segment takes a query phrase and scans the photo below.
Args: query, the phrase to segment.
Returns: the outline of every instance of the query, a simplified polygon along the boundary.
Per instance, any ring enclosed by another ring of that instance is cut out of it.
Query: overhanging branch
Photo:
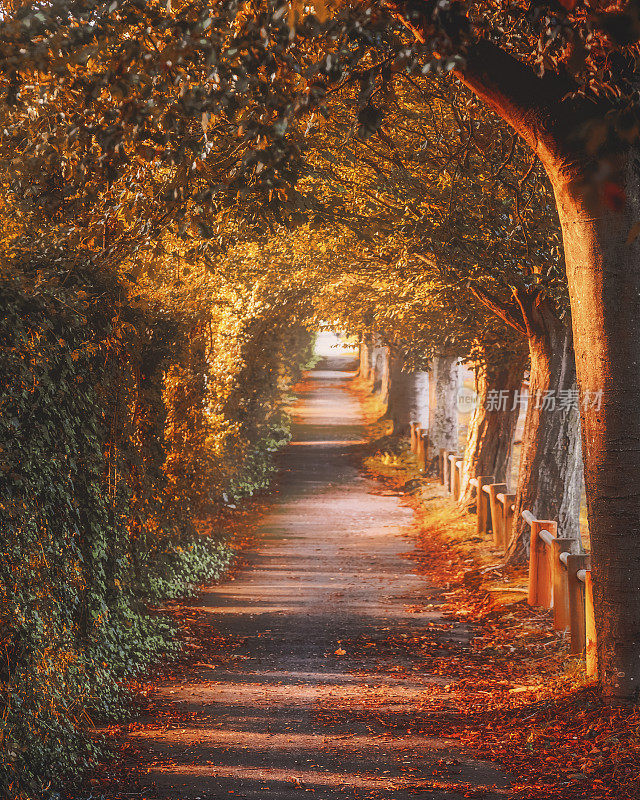
[[[542,76],[538,76],[532,67],[492,42],[482,39],[477,39],[468,43],[463,53],[465,65],[452,73],[479,98],[489,106],[525,140],[546,166],[560,169],[574,166],[580,160],[570,141],[581,121],[596,117],[602,112],[597,106],[578,99],[571,100],[578,86],[566,75],[548,71]],[[429,31],[420,29],[420,24],[408,20],[403,0],[387,0],[392,12],[419,41],[425,43]]]
[[[498,298],[487,291],[478,287],[470,286],[469,289],[479,302],[491,311],[508,325],[519,333],[524,336],[528,336],[528,331],[526,322],[522,315],[520,307],[514,304],[508,303]]]
[[[550,160],[558,163],[566,160],[567,136],[575,125],[575,118],[569,111],[567,97],[577,88],[571,81],[560,75],[548,72],[542,77],[538,76],[532,68],[491,42],[480,40],[468,46],[464,68],[455,73],[459,80],[470,89],[512,127],[547,164]]]

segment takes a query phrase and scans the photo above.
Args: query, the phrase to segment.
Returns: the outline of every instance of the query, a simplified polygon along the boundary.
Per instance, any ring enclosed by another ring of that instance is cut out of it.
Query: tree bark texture
[[[404,435],[409,432],[411,423],[416,423],[425,428],[428,421],[429,395],[429,378],[428,373],[420,371],[404,371],[402,357],[396,353],[390,356],[388,417],[393,421],[393,435]]]
[[[579,521],[580,502],[583,484],[579,408],[571,327],[559,319],[549,304],[543,300],[532,314],[537,321],[536,332],[529,338],[530,376],[524,429],[521,448],[514,522],[514,535],[509,547],[509,559],[516,560],[529,551],[529,527],[522,517],[522,512],[529,509],[536,518],[557,521],[559,537],[575,540],[578,551],[580,538]]]
[[[430,451],[433,459],[437,458],[441,447],[455,453],[459,449],[458,406],[459,371],[457,358],[452,356],[438,356],[433,359],[430,377],[432,389],[429,405],[429,413],[428,426]]]
[[[468,427],[467,440],[463,461],[459,505],[469,508],[475,501],[475,491],[470,482],[474,477],[492,475],[498,483],[509,483],[509,479],[513,441],[520,409],[519,399],[522,386],[526,360],[519,354],[505,362],[504,357],[497,364],[489,352],[475,368],[475,407]]]

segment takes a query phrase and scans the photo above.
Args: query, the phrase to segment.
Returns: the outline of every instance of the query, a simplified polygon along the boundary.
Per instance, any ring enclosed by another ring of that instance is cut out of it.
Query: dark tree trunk
[[[508,550],[510,560],[516,561],[528,553],[529,527],[522,517],[522,511],[529,510],[538,518],[557,521],[560,536],[578,541],[580,537],[579,514],[583,482],[582,471],[579,406],[571,328],[557,317],[550,304],[543,300],[533,311],[536,333],[529,338],[530,368],[529,392],[520,460],[514,522],[514,536]]]
[[[429,396],[429,382],[428,373],[417,371],[404,371],[401,355],[392,354],[390,358],[389,377],[388,414],[393,423],[393,435],[404,435],[408,433],[412,422],[417,422],[422,427],[426,426],[428,418]]]
[[[498,483],[508,483],[511,461],[513,440],[519,414],[519,394],[521,390],[526,360],[523,354],[517,354],[506,361],[503,354],[498,364],[489,352],[476,367],[475,374],[476,403],[469,425],[462,469],[459,505],[468,508],[474,501],[474,490],[470,483],[471,479],[480,476],[493,475]]]

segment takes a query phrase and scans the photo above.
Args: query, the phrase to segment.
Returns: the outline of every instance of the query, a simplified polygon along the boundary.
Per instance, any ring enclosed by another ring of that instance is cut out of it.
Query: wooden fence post
[[[570,615],[568,589],[568,573],[559,556],[563,553],[570,553],[574,540],[562,538],[557,538],[553,543],[551,556],[554,620],[554,629],[564,631],[570,627]]]
[[[483,487],[488,484],[492,484],[495,480],[494,476],[479,476],[477,479],[477,491],[476,495],[477,505],[477,532],[479,536],[483,536],[491,531],[491,521],[489,496],[484,492]]]
[[[494,547],[504,549],[503,510],[497,496],[498,493],[506,493],[508,486],[504,483],[493,483],[488,486],[489,492],[489,502],[492,524]]]
[[[422,438],[423,431],[421,427],[417,426],[415,430],[415,456],[419,471],[423,471],[424,454],[423,445],[423,436]]]
[[[462,461],[455,459],[453,463],[453,473],[454,481],[453,492],[453,496],[456,501],[460,498],[461,483],[461,479]]]
[[[441,450],[443,461],[443,477],[442,482],[444,486],[446,491],[449,492],[450,483],[449,472],[450,463],[449,458],[450,451],[446,450]]]
[[[548,520],[533,520],[531,526],[528,604],[534,606],[540,606],[546,608],[552,608],[551,561],[547,546],[539,535],[540,531],[547,530],[553,537],[557,537],[557,522]]]
[[[513,521],[515,512],[514,505],[516,497],[516,493],[507,493],[504,495],[503,510],[503,538],[505,552],[511,541],[513,526]]]
[[[585,646],[586,668],[586,673],[587,677],[597,677],[597,646],[593,596],[593,592],[592,575],[591,570],[587,570],[585,580],[585,634],[586,642]]]
[[[448,457],[449,463],[449,479],[450,483],[448,488],[451,495],[455,498],[455,478],[456,464],[457,454],[451,452]]]
[[[422,472],[426,473],[429,466],[429,456],[430,456],[428,431],[421,431],[419,448],[420,458],[419,465]]]
[[[570,649],[571,653],[577,655],[584,654],[586,643],[585,618],[585,584],[577,578],[577,571],[590,569],[590,555],[576,555],[570,554],[567,559],[568,600],[569,604],[571,639]]]
[[[417,423],[411,421],[410,426],[410,451],[415,454],[416,451],[416,437]]]
[[[440,479],[441,484],[445,485],[445,469],[446,451],[444,448],[440,448],[439,451],[438,472]]]

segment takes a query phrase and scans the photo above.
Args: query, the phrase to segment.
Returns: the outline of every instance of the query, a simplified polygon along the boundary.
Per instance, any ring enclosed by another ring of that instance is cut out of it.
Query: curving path
[[[205,590],[195,604],[206,611],[205,635],[225,638],[231,656],[217,663],[195,665],[178,681],[160,689],[160,706],[179,722],[152,722],[130,736],[147,754],[142,796],[175,800],[224,798],[296,800],[309,795],[317,800],[421,797],[442,800],[464,797],[472,786],[485,798],[506,797],[506,781],[493,766],[465,758],[442,730],[438,739],[415,735],[411,729],[416,708],[427,714],[429,697],[445,693],[448,679],[422,674],[417,656],[401,644],[442,621],[427,605],[437,604],[437,596],[412,569],[411,561],[402,555],[411,547],[403,531],[412,521],[411,512],[394,496],[385,496],[351,464],[363,431],[359,405],[347,389],[354,355],[329,350],[332,338],[325,334],[320,343],[328,355],[303,383],[295,419],[294,440],[283,456],[279,490],[259,526],[258,544],[235,579]],[[443,624],[441,636],[463,642],[466,631]]]

